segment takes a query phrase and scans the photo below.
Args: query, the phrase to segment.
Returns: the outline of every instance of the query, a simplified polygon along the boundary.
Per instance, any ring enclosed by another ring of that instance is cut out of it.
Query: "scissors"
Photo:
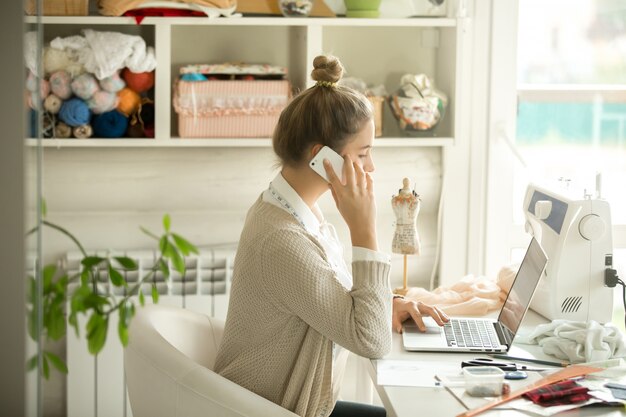
[[[491,366],[499,368],[506,372],[515,371],[543,371],[551,368],[539,368],[531,367],[524,365],[519,365],[513,362],[509,362],[497,361],[493,359],[489,358],[476,358],[471,360],[466,361],[462,361],[461,367],[474,366]]]

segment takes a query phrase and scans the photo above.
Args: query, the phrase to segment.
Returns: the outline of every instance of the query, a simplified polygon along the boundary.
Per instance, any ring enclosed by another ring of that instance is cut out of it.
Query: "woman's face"
[[[340,153],[342,156],[349,155],[353,161],[362,167],[365,172],[373,172],[375,169],[374,163],[372,157],[372,149],[374,141],[374,135],[375,129],[373,120],[371,119],[364,123],[360,131],[358,132],[349,139],[347,144]]]

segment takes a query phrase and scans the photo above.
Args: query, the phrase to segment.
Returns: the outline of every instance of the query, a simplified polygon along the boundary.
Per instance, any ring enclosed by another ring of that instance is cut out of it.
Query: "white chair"
[[[223,335],[224,322],[185,309],[154,305],[150,305],[138,309],[129,329],[129,343],[124,352],[124,364],[131,407],[134,417],[198,417],[217,416],[221,417],[262,416],[297,417],[295,414],[213,372],[217,351]]]

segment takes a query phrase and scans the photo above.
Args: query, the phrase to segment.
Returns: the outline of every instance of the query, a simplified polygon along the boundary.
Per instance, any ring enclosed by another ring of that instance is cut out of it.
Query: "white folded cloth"
[[[84,36],[56,37],[50,44],[52,48],[63,50],[76,55],[87,71],[92,73],[100,80],[111,76],[124,67],[128,67],[130,71],[138,73],[143,72],[150,72],[156,68],[156,59],[153,47],[147,47],[145,41],[139,36],[131,35],[115,32],[100,32],[89,29],[83,30]]]
[[[626,357],[626,340],[623,334],[615,327],[609,324],[604,325],[592,320],[588,322],[580,322],[565,320],[554,320],[550,323],[539,325],[528,335],[520,335],[516,338],[516,342],[528,344],[537,344],[542,347],[543,352],[561,359],[568,360],[572,363],[577,363],[599,361],[617,357]]]

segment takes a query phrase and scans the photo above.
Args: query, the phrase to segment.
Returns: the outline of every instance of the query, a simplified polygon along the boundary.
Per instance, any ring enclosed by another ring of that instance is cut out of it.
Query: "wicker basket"
[[[381,96],[368,96],[368,98],[373,105],[374,113],[375,133],[375,137],[379,137],[382,136],[383,120],[383,105],[385,101],[385,98]]]
[[[88,15],[89,9],[89,0],[43,0],[43,15],[50,16],[84,16]],[[36,12],[36,0],[27,0],[25,3],[25,12],[29,15],[34,15]]]

